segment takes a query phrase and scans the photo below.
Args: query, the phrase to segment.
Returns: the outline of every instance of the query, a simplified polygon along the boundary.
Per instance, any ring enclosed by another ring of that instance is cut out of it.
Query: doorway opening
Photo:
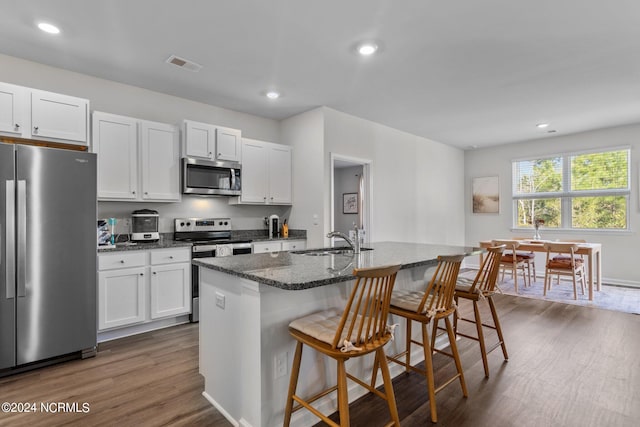
[[[339,231],[351,237],[354,233],[355,225],[361,230],[360,234],[363,243],[369,243],[371,238],[371,160],[357,158],[331,153],[331,215],[330,227],[331,231]]]

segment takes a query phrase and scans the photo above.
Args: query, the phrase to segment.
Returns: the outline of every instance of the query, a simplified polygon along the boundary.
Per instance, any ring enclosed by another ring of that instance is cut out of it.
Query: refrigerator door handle
[[[18,192],[17,197],[17,220],[18,224],[17,231],[18,236],[17,249],[17,253],[18,257],[17,262],[17,297],[26,297],[26,266],[27,262],[26,247],[26,225],[27,221],[26,202],[26,180],[18,180],[18,184],[17,188]]]
[[[15,298],[15,180],[6,180],[6,199],[5,246],[5,256],[6,276],[5,280],[6,288],[6,299],[11,299]]]

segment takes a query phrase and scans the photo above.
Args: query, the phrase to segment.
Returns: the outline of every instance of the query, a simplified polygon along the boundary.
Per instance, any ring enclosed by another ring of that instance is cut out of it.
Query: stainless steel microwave
[[[183,158],[182,171],[183,169],[183,194],[217,195],[226,196],[233,196],[241,194],[241,164],[236,162],[218,161],[210,161],[191,158]]]

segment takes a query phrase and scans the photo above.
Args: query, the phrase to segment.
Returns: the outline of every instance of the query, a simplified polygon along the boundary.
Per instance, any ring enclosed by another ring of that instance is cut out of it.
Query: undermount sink
[[[313,249],[297,251],[291,251],[292,254],[311,256],[317,256],[340,255],[345,255],[350,256],[354,255],[353,249],[347,248],[322,248],[320,249]],[[360,248],[361,251],[367,251],[374,250],[371,248],[364,248]]]

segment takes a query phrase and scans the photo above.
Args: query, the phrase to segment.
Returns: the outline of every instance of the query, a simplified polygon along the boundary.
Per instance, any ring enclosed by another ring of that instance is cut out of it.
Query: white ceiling
[[[0,0],[0,52],[34,61],[269,118],[281,119],[322,105],[461,148],[480,147],[570,133],[640,121],[640,0],[457,0],[101,0]],[[354,54],[354,45],[365,39],[376,39],[381,47],[379,54],[365,59]],[[189,72],[163,62],[173,53],[205,66],[199,73]],[[34,27],[42,19],[60,26],[63,32],[55,37],[44,34]],[[273,102],[262,96],[268,88],[280,89],[284,97]],[[552,123],[545,131],[534,126],[542,121]]]

